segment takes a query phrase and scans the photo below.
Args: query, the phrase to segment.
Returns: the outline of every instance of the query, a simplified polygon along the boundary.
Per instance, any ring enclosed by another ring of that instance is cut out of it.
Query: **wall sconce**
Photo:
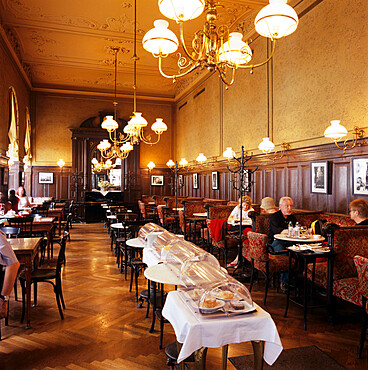
[[[290,149],[290,144],[284,143],[281,144],[281,150],[279,151],[274,151],[275,148],[275,144],[268,138],[270,137],[265,137],[259,145],[258,148],[260,150],[270,159],[274,161],[283,158],[285,155],[285,151]],[[273,150],[274,152],[272,153]]]
[[[353,139],[349,144],[348,139],[345,139],[343,147],[339,146],[338,141],[347,136],[348,132],[344,126],[340,124],[340,120],[332,120],[330,126],[328,126],[324,133],[324,136],[332,139],[337,147],[345,152],[347,150],[352,149],[356,146],[360,146],[368,143],[366,141],[358,143],[358,139],[363,138],[364,134],[364,130],[356,126],[353,129]]]
[[[58,166],[62,169],[65,165],[65,163],[63,159],[59,159],[57,163]]]
[[[147,166],[149,170],[150,173],[154,167],[155,169],[155,163],[151,161],[147,164]]]

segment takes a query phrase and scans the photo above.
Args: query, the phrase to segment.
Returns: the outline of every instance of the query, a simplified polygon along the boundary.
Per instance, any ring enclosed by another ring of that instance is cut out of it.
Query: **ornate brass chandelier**
[[[101,127],[109,132],[109,138],[112,144],[106,139],[100,142],[97,147],[100,151],[103,158],[110,159],[116,157],[123,159],[127,158],[131,150],[133,150],[133,145],[142,142],[151,145],[158,143],[162,133],[167,130],[167,125],[164,123],[162,118],[157,118],[151,127],[158,137],[156,141],[152,141],[150,134],[146,137],[143,130],[148,124],[147,120],[143,117],[141,112],[137,112],[136,105],[136,89],[137,87],[136,66],[138,58],[136,51],[136,28],[137,24],[136,5],[136,0],[135,0],[134,13],[134,53],[132,58],[134,63],[134,83],[133,81],[134,103],[133,114],[127,124],[124,128],[122,133],[117,134],[117,130],[119,126],[116,120],[116,108],[118,104],[116,100],[117,72],[117,55],[120,49],[121,48],[113,48],[115,59],[115,90],[113,106],[114,104],[114,116],[106,116],[101,125]]]
[[[162,67],[162,59],[177,50],[179,45],[177,37],[168,27],[168,22],[164,20],[157,20],[153,23],[155,27],[146,33],[142,41],[144,49],[152,53],[154,57],[159,58],[159,70],[162,76],[174,79],[184,76],[198,68],[206,68],[211,71],[217,70],[223,82],[228,86],[234,84],[235,72],[238,68],[244,68],[252,70],[265,64],[273,57],[276,45],[276,40],[292,33],[296,30],[298,23],[298,17],[293,8],[286,4],[286,0],[269,0],[270,4],[261,9],[255,20],[255,29],[259,35],[272,39],[273,44],[272,51],[266,60],[257,64],[247,65],[252,58],[252,52],[248,44],[242,41],[243,34],[236,32],[230,32],[228,25],[217,25],[217,9],[220,5],[217,0],[158,0],[159,11],[167,18],[175,20],[180,26],[180,40],[186,56],[179,55],[178,63],[179,73],[171,76],[164,73]],[[196,32],[191,43],[191,51],[187,47],[184,40],[184,22],[194,19],[201,15],[204,10],[206,14],[206,19],[203,29]],[[232,71],[230,79],[227,75],[228,70]]]

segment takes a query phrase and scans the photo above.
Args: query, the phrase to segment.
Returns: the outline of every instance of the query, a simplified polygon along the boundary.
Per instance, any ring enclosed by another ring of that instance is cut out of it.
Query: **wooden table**
[[[51,256],[50,252],[51,250],[51,241],[53,237],[53,231],[54,227],[55,217],[44,217],[38,220],[34,219],[33,223],[32,224],[32,231],[41,231],[46,233],[47,241],[47,260],[50,260]]]
[[[57,208],[53,209],[49,209],[47,214],[49,217],[53,217],[58,218],[58,223],[59,237],[61,234],[61,222],[64,216],[64,208]]]
[[[26,295],[26,317],[27,323],[26,328],[30,328],[30,322],[31,300],[31,280],[32,262],[36,270],[38,266],[38,255],[39,245],[41,240],[40,236],[35,238],[24,238],[8,239],[9,242],[15,253],[17,257],[19,262],[25,266]]]

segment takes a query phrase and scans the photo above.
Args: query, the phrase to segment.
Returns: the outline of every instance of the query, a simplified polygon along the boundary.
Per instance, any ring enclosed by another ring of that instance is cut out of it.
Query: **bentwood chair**
[[[20,228],[20,232],[19,237],[32,237],[32,231],[33,217],[29,216],[25,217],[15,218],[12,218],[8,220],[9,226],[12,226]]]
[[[251,292],[253,286],[254,278],[254,274],[255,270],[260,271],[264,275],[266,280],[265,285],[264,302],[263,302],[265,306],[266,301],[269,283],[270,283],[271,277],[277,273],[284,272],[288,271],[288,257],[283,255],[270,254],[268,248],[268,236],[264,234],[249,231],[247,234],[249,243],[246,258],[251,262],[252,268],[250,285],[249,292]]]
[[[34,304],[37,305],[37,284],[43,282],[50,283],[53,287],[60,316],[63,321],[64,317],[62,309],[65,309],[65,305],[62,292],[61,277],[61,266],[65,258],[65,251],[67,235],[66,233],[61,240],[61,245],[57,261],[56,268],[51,268],[39,269],[32,271],[31,276],[31,282],[34,286]],[[21,322],[23,322],[25,314],[25,296],[26,292],[25,281],[25,272],[22,272],[19,277],[22,289],[22,294],[23,300]]]
[[[368,294],[368,258],[360,256],[354,256],[354,262],[358,273],[358,277],[359,291],[362,296],[362,308],[363,306],[362,315],[362,325],[360,342],[358,354],[358,358],[361,358],[362,350],[363,350],[364,342],[366,338],[366,332],[368,324],[368,308],[367,304]]]

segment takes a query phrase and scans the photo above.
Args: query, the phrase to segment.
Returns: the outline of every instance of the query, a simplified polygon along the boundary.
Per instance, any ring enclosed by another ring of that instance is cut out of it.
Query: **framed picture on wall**
[[[184,175],[180,174],[178,176],[178,187],[181,188],[184,186]]]
[[[211,174],[212,190],[217,190],[219,189],[218,184],[218,172],[216,171],[212,172]]]
[[[331,172],[330,167],[328,161],[322,161],[320,162],[311,162],[310,165],[311,189],[311,193],[330,194],[331,176]]]
[[[151,185],[154,186],[163,186],[164,184],[164,176],[162,175],[151,175]]]
[[[353,185],[352,183],[353,194],[362,195],[368,195],[368,158],[356,158],[352,160],[352,171],[353,179],[352,177]]]
[[[39,172],[39,184],[53,184],[53,173],[45,172]]]
[[[193,173],[193,187],[194,189],[198,189],[199,188],[198,179],[198,173]]]

